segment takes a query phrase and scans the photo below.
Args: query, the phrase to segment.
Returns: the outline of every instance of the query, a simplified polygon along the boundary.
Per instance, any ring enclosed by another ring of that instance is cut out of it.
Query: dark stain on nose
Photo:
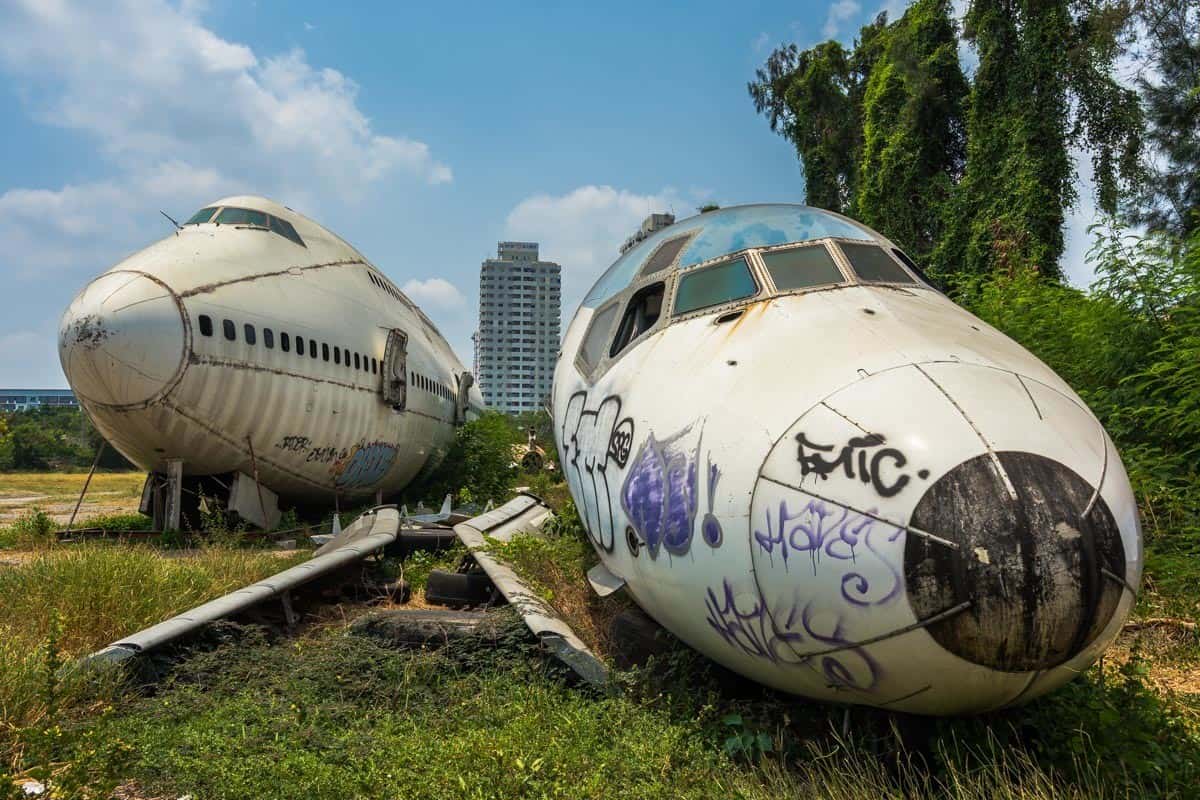
[[[906,538],[905,565],[908,598],[918,619],[925,619],[969,601],[969,609],[927,626],[928,631],[945,649],[967,660],[1002,671],[1019,672],[1048,669],[1068,661],[1096,638],[1114,614],[1123,590],[1125,558],[1118,525],[1101,496],[1087,509],[1095,488],[1073,471],[1054,459],[1027,452],[1001,452],[996,454],[1017,495],[1013,500],[988,454],[961,463],[930,486],[914,509],[911,525],[956,544],[957,549],[919,535]]]

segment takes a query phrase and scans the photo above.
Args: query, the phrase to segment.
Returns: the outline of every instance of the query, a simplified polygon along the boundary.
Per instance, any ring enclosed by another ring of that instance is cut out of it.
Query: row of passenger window
[[[656,325],[663,312],[666,280],[642,287],[629,298],[615,334],[610,340],[609,333],[622,305],[616,301],[598,310],[580,347],[579,358],[590,371],[605,354],[605,344],[608,357],[615,357],[633,341]],[[672,316],[680,316],[753,297],[761,291],[747,253],[709,266],[680,272],[671,309]],[[755,251],[778,293],[841,285],[849,282],[826,243],[807,243],[780,249]],[[897,249],[890,254],[875,244],[838,241],[836,245],[844,255],[859,282],[917,285],[917,281],[901,264],[920,274],[914,263]],[[691,236],[686,235],[663,242],[649,258],[639,274],[646,277],[669,268]]]
[[[183,225],[194,225],[210,223],[253,227],[271,231],[303,247],[307,247],[292,224],[282,219],[258,210],[230,207],[208,207],[197,212]]]
[[[294,351],[298,356],[327,361],[332,360],[334,364],[342,365],[374,375],[379,374],[380,366],[377,359],[335,345],[331,348],[329,344],[299,335],[292,336],[285,332],[276,333],[272,328],[262,327],[261,332],[261,342],[266,349],[275,349],[277,343],[280,350],[285,353]],[[454,391],[447,385],[414,371],[409,372],[410,385],[446,400],[454,400]],[[242,323],[242,336],[245,343],[252,346],[257,345],[260,331],[251,323]],[[238,339],[238,326],[233,320],[222,319],[222,333],[225,339],[232,342]],[[214,324],[211,316],[202,314],[199,318],[199,328],[201,335],[211,338],[214,334]]]
[[[377,359],[335,345],[331,348],[329,344],[299,335],[292,336],[285,332],[279,332],[278,337],[278,346],[281,351],[287,353],[294,351],[300,358],[306,355],[312,359],[319,359],[328,362],[332,359],[333,363],[374,375],[379,374],[379,364]],[[225,318],[222,322],[222,333],[225,339],[232,342],[238,340],[238,325],[233,321]],[[245,322],[242,326],[243,341],[247,344],[253,346],[258,344],[258,332],[255,326]],[[199,318],[199,329],[202,336],[210,337],[214,335],[214,327],[212,317],[201,314]],[[265,327],[261,329],[263,346],[267,349],[275,349],[277,342],[275,330]]]
[[[446,385],[440,382],[416,372],[410,372],[410,385],[430,393],[445,400],[454,400],[454,392]]]
[[[405,303],[399,292],[392,287],[385,281],[369,270],[368,269],[367,273],[371,281],[378,288],[386,293],[398,302]]]

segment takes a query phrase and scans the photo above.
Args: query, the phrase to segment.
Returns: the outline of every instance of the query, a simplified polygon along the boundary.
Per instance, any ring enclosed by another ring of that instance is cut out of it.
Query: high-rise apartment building
[[[474,371],[487,407],[509,413],[532,411],[542,407],[550,393],[560,338],[560,309],[561,269],[558,264],[539,260],[538,244],[527,242],[499,242],[497,258],[483,261],[480,274],[480,324],[476,334]]]

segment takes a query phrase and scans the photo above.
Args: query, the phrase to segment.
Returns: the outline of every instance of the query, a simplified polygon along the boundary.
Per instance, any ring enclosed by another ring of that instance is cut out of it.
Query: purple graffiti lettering
[[[821,556],[826,556],[836,561],[857,564],[860,546],[864,546],[871,555],[888,569],[891,579],[882,596],[873,596],[868,578],[860,572],[849,571],[842,575],[841,590],[843,598],[854,605],[863,606],[879,604],[895,598],[900,588],[900,574],[887,557],[876,549],[873,538],[884,534],[888,543],[897,540],[903,529],[883,523],[874,517],[834,504],[812,499],[797,513],[790,513],[786,500],[781,500],[774,514],[769,509],[766,518],[766,533],[756,527],[753,535],[759,547],[773,560],[777,547],[785,570],[789,570],[789,556],[794,553],[807,553],[815,576]]]

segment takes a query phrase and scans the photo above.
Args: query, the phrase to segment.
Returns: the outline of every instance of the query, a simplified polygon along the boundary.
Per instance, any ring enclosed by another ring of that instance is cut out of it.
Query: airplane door
[[[397,410],[404,410],[406,406],[407,388],[407,335],[403,330],[394,329],[389,332],[383,360],[383,381],[382,390],[383,400]]]
[[[466,423],[466,414],[469,404],[469,391],[475,382],[472,373],[465,371],[458,376],[458,388],[455,406],[455,416],[454,420],[456,425],[461,425]]]

